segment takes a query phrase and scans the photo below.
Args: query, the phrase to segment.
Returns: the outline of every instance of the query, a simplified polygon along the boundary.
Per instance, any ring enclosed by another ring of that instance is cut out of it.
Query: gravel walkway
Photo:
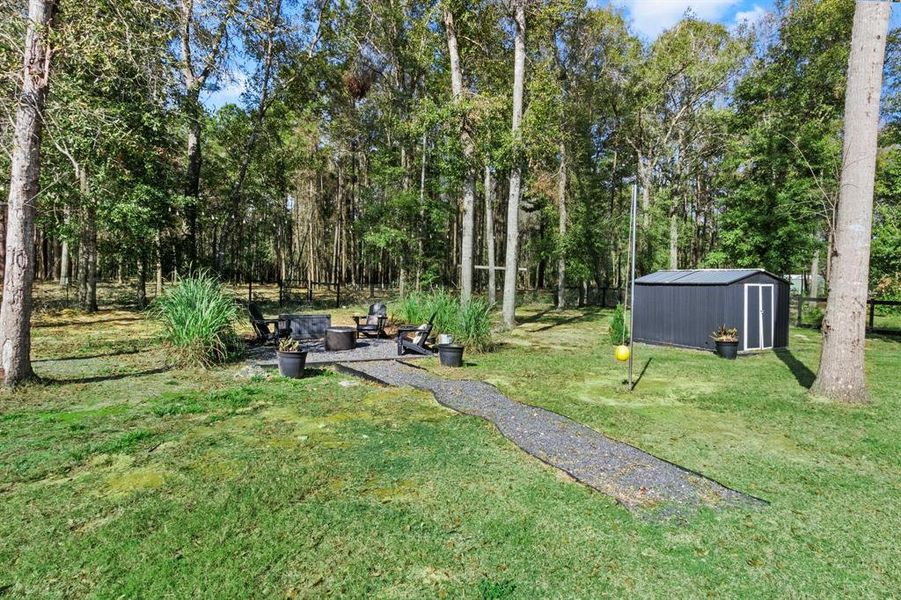
[[[398,358],[396,341],[392,339],[358,339],[355,349],[344,351],[326,351],[322,341],[313,341],[303,345],[308,352],[306,360],[306,365],[322,365],[346,362],[385,360],[393,360]],[[277,359],[274,345],[251,348],[248,352],[248,361],[263,367],[270,367],[277,366]],[[418,357],[414,355],[406,355],[405,359]]]
[[[389,385],[401,386],[405,385],[432,392],[440,404],[462,413],[481,417],[495,424],[501,433],[526,452],[548,464],[564,471],[579,481],[612,497],[631,510],[652,508],[665,515],[682,512],[686,508],[737,506],[750,506],[764,502],[723,486],[701,475],[655,457],[630,445],[613,440],[590,428],[553,412],[514,401],[506,397],[490,384],[474,381],[441,379],[420,368],[397,361],[376,361],[337,365],[341,370]]]

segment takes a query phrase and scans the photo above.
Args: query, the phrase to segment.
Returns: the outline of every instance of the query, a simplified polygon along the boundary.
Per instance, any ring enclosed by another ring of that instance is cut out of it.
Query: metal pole
[[[630,253],[631,257],[630,274],[629,303],[629,329],[630,337],[629,352],[628,371],[629,391],[633,390],[633,338],[634,316],[634,291],[635,269],[636,241],[637,194],[638,189],[637,183],[633,183],[632,188],[632,195],[630,231]]]

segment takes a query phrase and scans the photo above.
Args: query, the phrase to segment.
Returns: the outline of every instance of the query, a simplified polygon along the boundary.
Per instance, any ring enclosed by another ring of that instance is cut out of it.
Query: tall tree
[[[519,155],[521,151],[520,145],[525,77],[525,43],[526,27],[525,0],[514,0],[514,78],[512,96],[512,118],[513,162],[510,170],[507,215],[506,250],[502,313],[504,325],[511,328],[515,326],[516,287],[518,276],[519,222],[520,198],[522,175],[522,160]]]
[[[32,287],[34,275],[34,226],[35,208],[40,187],[39,181],[41,164],[42,115],[49,87],[50,63],[49,33],[54,23],[57,5],[56,0],[29,0],[24,52],[24,64],[14,132],[7,224],[5,273],[2,303],[0,307],[0,365],[3,371],[5,385],[13,386],[33,376],[30,358],[30,321],[32,309]]]
[[[449,57],[453,101],[456,109],[462,112],[462,137],[464,168],[462,208],[461,271],[461,301],[467,302],[471,299],[473,284],[473,258],[475,207],[475,168],[473,162],[474,145],[469,131],[463,103],[464,99],[463,75],[453,14],[450,7],[446,3],[443,10]]]
[[[180,48],[179,64],[184,87],[184,112],[187,120],[186,169],[184,194],[186,198],[185,215],[187,223],[187,237],[186,242],[187,260],[191,268],[197,268],[197,210],[199,198],[202,152],[201,133],[204,110],[200,100],[200,94],[219,65],[228,42],[229,27],[238,7],[238,0],[226,0],[222,2],[186,0],[178,0]]]
[[[847,402],[863,402],[868,400],[864,367],[866,314],[869,283],[869,261],[871,238],[873,199],[884,57],[891,4],[883,2],[857,2],[854,15],[846,97],[842,173],[826,314],[823,323],[823,348],[817,377],[811,389],[812,393]]]

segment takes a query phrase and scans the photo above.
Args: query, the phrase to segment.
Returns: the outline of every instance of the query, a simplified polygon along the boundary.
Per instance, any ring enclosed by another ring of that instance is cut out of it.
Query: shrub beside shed
[[[635,280],[633,336],[637,342],[712,350],[716,347],[709,335],[720,325],[737,328],[739,335],[739,351],[744,352],[767,349],[788,347],[790,285],[788,281],[761,269],[704,269],[659,271]]]

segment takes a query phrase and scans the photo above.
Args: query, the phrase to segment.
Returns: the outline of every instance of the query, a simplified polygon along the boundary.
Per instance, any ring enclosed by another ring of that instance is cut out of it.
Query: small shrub
[[[238,347],[238,339],[234,331],[234,324],[238,317],[238,308],[235,301],[225,295],[219,282],[207,274],[202,273],[179,280],[174,286],[167,289],[152,307],[152,313],[164,323],[164,340],[172,351],[178,363],[184,365],[197,365],[207,367],[227,359]]]
[[[817,304],[812,306],[804,306],[802,310],[802,322],[809,325],[819,328],[822,324],[824,316],[824,312]]]
[[[610,340],[613,345],[617,345],[624,344],[629,338],[629,328],[625,321],[624,305],[620,302],[616,307],[610,322],[609,330]]]

